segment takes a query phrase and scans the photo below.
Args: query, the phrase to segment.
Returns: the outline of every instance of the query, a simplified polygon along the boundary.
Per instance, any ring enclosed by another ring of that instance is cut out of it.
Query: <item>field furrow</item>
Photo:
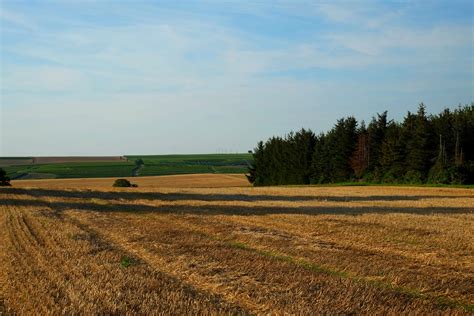
[[[2,206],[2,211],[5,216],[5,224],[7,228],[5,257],[7,270],[2,272],[2,279],[6,280],[5,291],[5,303],[7,310],[22,313],[73,313],[81,310],[99,313],[150,312],[159,306],[163,312],[178,313],[193,311],[205,313],[211,311],[235,314],[246,314],[244,310],[237,305],[231,305],[215,295],[197,291],[192,287],[154,268],[152,269],[139,259],[101,238],[97,233],[85,226],[58,215],[44,207],[40,211],[20,209],[9,205],[8,207]],[[120,267],[124,257],[133,264],[129,267]],[[37,227],[33,228],[31,216],[36,216],[35,221]]]
[[[91,313],[238,314],[312,314],[318,313],[357,314],[385,313],[390,314],[418,313],[423,314],[468,314],[474,312],[474,210],[472,206],[474,195],[470,190],[380,188],[170,188],[139,190],[82,189],[64,190],[53,188],[0,189],[1,246],[0,261],[6,268],[0,271],[0,308],[20,314],[41,313]]]

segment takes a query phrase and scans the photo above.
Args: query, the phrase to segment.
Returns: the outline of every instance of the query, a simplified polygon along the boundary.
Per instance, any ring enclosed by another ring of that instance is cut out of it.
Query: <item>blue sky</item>
[[[420,102],[425,102],[430,113],[474,101],[474,66],[473,1],[463,1],[197,1],[2,1],[0,5],[1,43],[0,156],[35,155],[102,155],[133,154],[240,152],[253,148],[257,141],[304,127],[319,132],[329,129],[339,117],[353,115],[360,120],[368,120],[377,112],[388,110],[391,118],[400,119],[409,111],[415,111]]]

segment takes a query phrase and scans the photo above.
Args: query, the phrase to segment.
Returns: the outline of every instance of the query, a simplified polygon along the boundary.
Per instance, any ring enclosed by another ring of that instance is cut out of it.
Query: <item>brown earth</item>
[[[33,164],[41,164],[64,163],[76,163],[91,162],[89,163],[96,162],[126,162],[128,161],[125,157],[121,156],[72,156],[68,157],[33,157]]]
[[[123,156],[79,156],[59,157],[46,156],[42,157],[34,157],[26,159],[22,158],[14,159],[16,158],[11,158],[0,157],[0,166],[26,165],[35,164],[43,164],[66,163],[83,163],[106,162],[128,162],[127,158]]]
[[[380,187],[244,187],[243,176],[211,175],[166,177],[132,178],[140,187],[127,189],[112,189],[110,179],[93,179],[89,187],[73,180],[42,180],[13,182],[16,187],[0,189],[0,267],[0,301],[8,312],[21,314],[68,313],[261,314],[472,314],[474,310],[474,191],[467,189]],[[239,187],[221,187],[233,183]]]
[[[20,165],[28,165],[33,163],[33,158],[22,158],[18,159],[12,158],[0,158],[0,166]]]

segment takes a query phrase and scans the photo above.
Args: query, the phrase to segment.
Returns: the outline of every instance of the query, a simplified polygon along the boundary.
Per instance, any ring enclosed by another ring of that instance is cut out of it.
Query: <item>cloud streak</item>
[[[240,2],[219,2],[209,1],[182,5],[122,2],[105,6],[103,2],[82,4],[65,2],[31,8],[9,3],[2,5],[2,86],[3,134],[1,138],[0,155],[41,154],[100,154],[198,152],[212,152],[217,148],[229,147],[245,152],[260,139],[305,126],[318,131],[327,129],[338,116],[354,114],[363,119],[375,111],[393,110],[395,116],[402,116],[407,109],[413,110],[419,101],[431,102],[433,112],[443,107],[472,100],[472,44],[472,23],[434,16],[424,25],[413,25],[410,19],[418,14],[413,5],[398,4],[393,7],[365,3],[331,5],[309,2],[280,2],[245,5]],[[84,128],[96,136],[90,141],[82,137]],[[113,133],[122,125],[129,127],[129,133]],[[138,144],[132,140],[138,138],[145,140]],[[21,127],[14,122],[23,121]],[[161,135],[172,135],[171,139]]]

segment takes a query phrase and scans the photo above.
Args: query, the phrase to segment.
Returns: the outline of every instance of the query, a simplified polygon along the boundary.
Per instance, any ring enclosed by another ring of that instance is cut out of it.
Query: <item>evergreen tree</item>
[[[407,182],[418,183],[423,182],[427,175],[431,159],[429,147],[428,121],[426,115],[424,103],[421,103],[416,115],[409,113],[405,120],[404,128],[407,129],[404,133],[408,133],[407,138],[407,154],[406,159],[407,171],[405,175]]]
[[[311,172],[310,170],[311,183],[319,184],[326,183],[330,181],[330,177],[331,171],[329,164],[329,158],[328,146],[326,145],[328,137],[324,134],[320,134],[316,139],[314,150],[312,157]]]
[[[351,160],[351,166],[357,178],[361,179],[367,170],[369,165],[369,137],[367,129],[364,122],[362,122],[360,127],[357,132],[357,142],[355,150],[352,155]]]
[[[368,166],[367,170],[370,172],[374,172],[380,165],[380,158],[382,146],[384,140],[388,122],[387,119],[387,110],[381,114],[377,113],[377,118],[373,117],[367,129],[368,135]]]
[[[273,137],[264,142],[259,142],[254,151],[252,163],[249,167],[248,180],[255,185],[303,184],[312,183],[324,183],[350,181],[355,178],[370,181],[421,183],[425,182],[442,183],[474,183],[474,103],[469,106],[460,107],[453,111],[447,109],[437,115],[427,116],[425,105],[421,103],[416,114],[408,112],[402,123],[387,120],[387,111],[373,118],[368,127],[363,123],[357,129],[357,121],[352,117],[340,119],[331,130],[316,137],[311,130],[302,129],[295,133],[291,132],[283,137]]]
[[[246,176],[249,182],[255,185],[263,185],[263,182],[266,177],[265,173],[266,165],[264,159],[264,146],[261,140],[257,145],[253,152],[253,160],[249,167],[249,175]]]
[[[357,121],[352,117],[348,118],[339,120],[336,124],[331,142],[330,152],[332,153],[331,162],[332,167],[331,182],[341,182],[350,180],[354,174],[350,164],[350,160],[356,144],[357,138],[356,128],[357,126]]]
[[[308,184],[310,183],[312,158],[316,143],[316,137],[311,130],[302,129],[294,135],[294,146],[292,146],[293,154],[295,158],[295,165],[296,167],[294,171],[296,174],[295,183],[301,183]]]
[[[402,134],[402,127],[398,124],[394,122],[389,122],[384,140],[382,144],[380,161],[376,173],[380,175],[380,181],[385,182],[399,182],[403,178],[406,171],[405,161],[406,151],[406,138]]]

